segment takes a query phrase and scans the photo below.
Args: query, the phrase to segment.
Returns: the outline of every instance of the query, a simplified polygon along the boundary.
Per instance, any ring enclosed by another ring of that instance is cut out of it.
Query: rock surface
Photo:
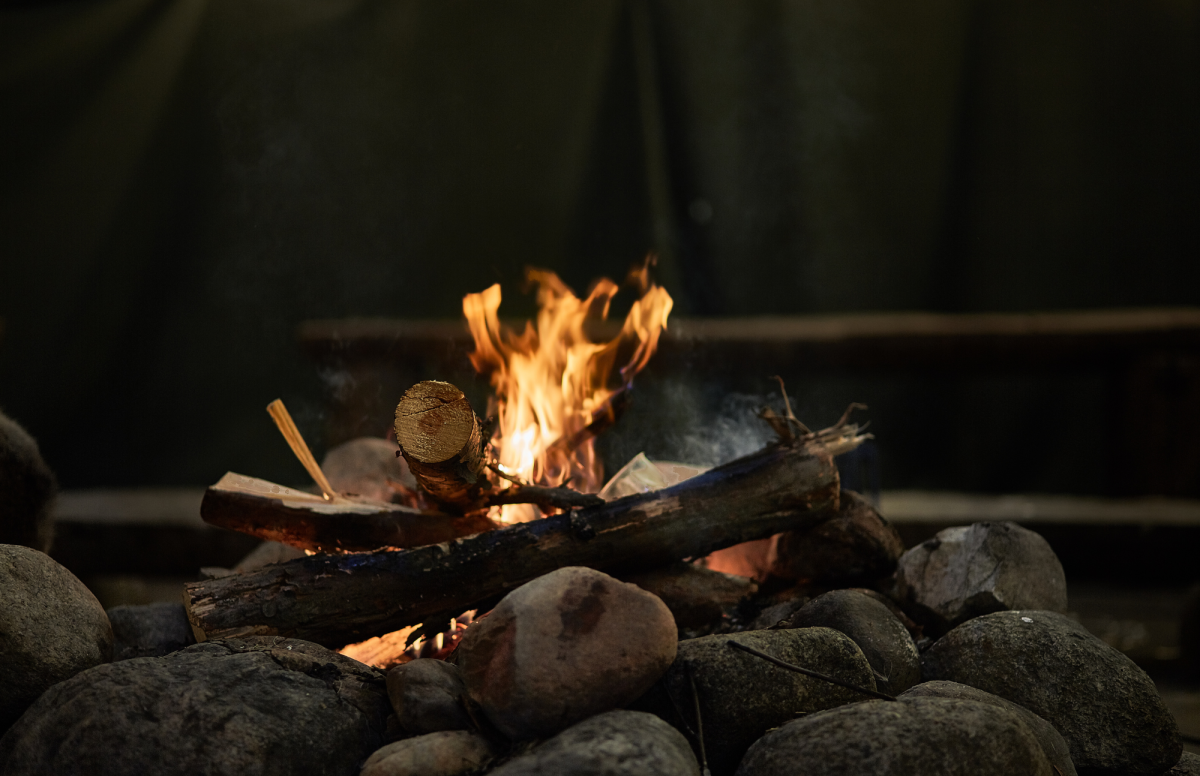
[[[1185,752],[1175,766],[1166,772],[1163,776],[1200,776],[1200,755],[1188,752]]]
[[[731,639],[783,660],[872,690],[876,689],[871,668],[859,648],[846,635],[825,627],[789,630],[751,631],[736,634],[707,636],[680,642],[678,656],[661,683],[638,705],[655,712],[682,730],[696,730],[691,680],[694,679],[701,712],[708,761],[714,775],[731,774],[748,747],[771,728],[793,719],[797,713],[816,711],[862,700],[863,694],[778,667],[772,663],[728,646]]]
[[[589,716],[623,706],[640,696],[661,677],[676,656],[677,630],[670,612],[658,597],[595,570],[568,566],[534,580],[510,592],[488,615],[469,626],[455,654],[471,699],[477,702],[497,729],[515,739],[550,736]]]
[[[929,540],[909,550],[900,559],[894,576],[894,595],[911,615],[936,637],[970,618],[1002,610],[1031,609],[1064,612],[1067,607],[1065,575],[1057,557],[1046,541],[1036,533],[1010,522],[982,523],[945,529]]]
[[[36,441],[16,422],[0,412],[0,544],[21,545],[44,552],[49,551],[53,535],[52,507],[57,488],[55,477],[41,455]]]
[[[786,628],[827,627],[848,635],[859,647],[876,673],[876,682],[880,691],[896,695],[921,681],[920,659],[916,646],[907,630],[886,605],[863,593],[847,589],[831,591],[816,597],[786,619],[780,626]]]
[[[1063,615],[1044,611],[1007,611],[985,615],[962,624],[933,644],[922,656],[922,673],[925,680],[949,680],[981,689],[1021,705],[1049,722],[1066,739],[1075,767],[1082,773],[1140,776],[1159,774],[1176,763],[1182,750],[1176,725],[1150,678],[1128,658]]]
[[[491,776],[699,776],[699,767],[688,741],[676,730],[656,716],[636,711],[611,711],[588,719],[573,726],[542,744],[530,753],[513,759],[490,772]]]
[[[138,657],[156,657],[166,655],[195,643],[195,639],[183,605],[179,603],[155,603],[146,605],[120,605],[107,610],[107,615],[112,627],[114,638],[114,660],[123,660]]]
[[[200,773],[209,776],[332,776],[357,774],[361,762],[381,745],[389,707],[381,673],[307,641],[263,637],[197,644],[162,658],[140,658],[98,666],[50,688],[0,740],[0,771],[9,776],[68,774],[75,776],[192,776]]]
[[[805,530],[786,532],[778,536],[770,573],[781,578],[826,583],[872,582],[892,573],[904,550],[904,545],[897,532],[876,510],[869,500],[855,492],[843,490],[840,495],[840,507],[837,516]]]
[[[442,660],[422,658],[399,665],[388,671],[386,681],[388,695],[400,726],[410,733],[425,734],[443,731],[470,730],[473,726],[464,706],[466,690],[458,667]]]
[[[936,680],[916,685],[899,696],[901,700],[923,697],[946,698],[979,702],[995,706],[1017,714],[1035,735],[1047,759],[1061,776],[1075,776],[1076,770],[1072,761],[1067,743],[1052,725],[1024,707],[998,696],[970,686],[948,681]]]
[[[973,701],[933,698],[915,698],[903,701],[868,701],[800,718],[769,733],[751,747],[736,772],[738,776],[931,776],[1055,776],[1033,733],[1016,714],[997,707]]]
[[[459,776],[463,774],[474,773],[483,768],[496,754],[496,747],[478,733],[462,730],[451,730],[431,733],[395,742],[378,750],[369,757],[361,772],[361,776]]]
[[[344,442],[329,450],[321,464],[322,469],[333,488],[340,493],[350,493],[379,501],[391,502],[397,491],[390,483],[396,483],[415,491],[417,484],[403,458],[395,456],[399,448],[394,441],[372,437],[361,437]]]
[[[0,544],[0,688],[0,732],[11,726],[34,701],[52,686],[84,670],[112,660],[113,633],[104,610],[93,594],[72,574],[42,552],[22,546]]]
[[[687,563],[679,563],[662,569],[625,576],[621,579],[661,598],[674,617],[677,627],[682,630],[702,628],[720,622],[722,617],[735,610],[739,602],[757,590],[757,585],[750,579],[722,573]]]

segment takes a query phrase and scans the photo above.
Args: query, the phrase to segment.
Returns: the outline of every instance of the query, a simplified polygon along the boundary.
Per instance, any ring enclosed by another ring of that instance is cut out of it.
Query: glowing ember
[[[612,410],[609,402],[645,365],[655,350],[673,303],[668,292],[648,280],[648,265],[630,276],[640,288],[641,296],[631,309],[618,336],[608,342],[595,342],[584,332],[587,324],[605,320],[619,285],[606,278],[599,281],[585,299],[579,299],[553,272],[529,269],[527,278],[538,285],[537,299],[539,307],[536,323],[528,322],[520,334],[500,324],[497,313],[502,299],[499,284],[464,298],[463,309],[477,348],[470,356],[477,371],[490,375],[499,427],[493,442],[501,470],[525,482],[556,487],[568,482],[576,491],[597,492],[603,473],[586,428]],[[522,522],[539,516],[535,508],[528,505],[508,505],[498,517],[505,522]],[[612,369],[626,352],[630,353],[615,386]]]

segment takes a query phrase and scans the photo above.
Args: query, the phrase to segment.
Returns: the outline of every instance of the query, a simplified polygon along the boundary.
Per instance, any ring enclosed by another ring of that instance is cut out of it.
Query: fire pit
[[[850,413],[815,431],[794,414],[786,396],[757,415],[771,441],[761,449],[707,469],[637,457],[606,481],[595,453],[594,439],[619,418],[632,382],[656,349],[672,303],[642,268],[630,278],[640,294],[620,330],[596,337],[618,287],[604,280],[581,300],[549,273],[534,274],[542,305],[537,324],[518,332],[501,325],[499,287],[465,298],[477,367],[495,392],[481,418],[466,393],[447,381],[420,381],[398,396],[391,439],[362,440],[319,465],[280,401],[269,412],[317,485],[310,493],[231,472],[205,493],[204,520],[291,548],[184,587],[183,607],[160,610],[155,626],[175,639],[155,653],[147,626],[110,618],[66,570],[35,552],[7,547],[0,568],[14,623],[3,631],[20,695],[6,706],[11,726],[0,741],[5,773],[154,773],[583,774],[1071,774],[1141,775],[1199,773],[1153,683],[1137,665],[1067,617],[1066,579],[1057,555],[1039,534],[1004,520],[955,526],[908,548],[870,499],[843,488],[835,461],[867,438]],[[114,627],[121,637],[145,642],[113,663]],[[177,633],[183,614],[195,644]]]

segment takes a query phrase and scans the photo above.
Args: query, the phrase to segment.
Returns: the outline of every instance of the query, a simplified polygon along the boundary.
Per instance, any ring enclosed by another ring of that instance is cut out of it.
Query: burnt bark
[[[494,529],[498,525],[482,514],[455,516],[421,511],[397,505],[386,511],[365,512],[352,504],[321,504],[285,503],[279,499],[214,488],[207,489],[201,505],[201,516],[207,523],[270,541],[277,541],[300,549],[318,552],[354,552],[372,550],[382,547],[417,547]]]
[[[828,446],[815,442],[775,446],[726,464],[670,488],[472,536],[410,550],[312,556],[256,571],[185,585],[184,600],[198,640],[255,635],[289,636],[334,647],[457,614],[505,593],[527,581],[564,566],[578,565],[619,573],[658,568],[677,560],[699,557],[726,546],[818,523],[837,513],[839,482],[832,456],[854,445]]]

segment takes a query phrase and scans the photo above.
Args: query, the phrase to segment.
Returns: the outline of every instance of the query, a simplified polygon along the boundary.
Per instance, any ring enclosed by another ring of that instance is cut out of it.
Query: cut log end
[[[452,384],[438,381],[425,381],[415,385],[404,394],[395,410],[395,430],[398,443],[408,459],[427,464],[442,463],[471,452],[468,448],[472,445],[477,449],[481,444],[478,419],[462,391]]]

